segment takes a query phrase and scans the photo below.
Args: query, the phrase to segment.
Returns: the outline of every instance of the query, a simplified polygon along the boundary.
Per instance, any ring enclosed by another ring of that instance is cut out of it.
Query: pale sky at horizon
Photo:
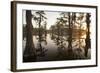
[[[58,17],[60,17],[60,13],[62,12],[57,12],[49,11],[45,11],[45,15],[46,13],[45,17],[48,19],[46,19],[47,25],[47,29],[49,29],[51,25],[54,25]],[[26,24],[26,15],[25,17],[26,13],[26,10],[23,10],[23,24]],[[35,20],[32,20],[33,27],[36,27],[37,24],[33,21]],[[36,11],[32,10],[32,14],[35,14]],[[35,26],[35,24],[36,24],[36,25]]]

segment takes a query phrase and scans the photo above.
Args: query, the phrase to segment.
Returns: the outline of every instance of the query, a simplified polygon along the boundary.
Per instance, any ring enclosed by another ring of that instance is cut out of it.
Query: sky
[[[62,12],[57,12],[49,11],[45,11],[45,15],[46,13],[45,17],[47,17],[46,21],[47,23],[47,29],[49,29],[51,25],[54,25],[58,17],[60,17],[60,13]],[[25,17],[26,13],[26,10],[23,10],[23,24],[26,24],[26,15]],[[32,20],[33,27],[37,27],[35,22],[36,21]],[[32,14],[35,14],[36,11],[32,10]]]

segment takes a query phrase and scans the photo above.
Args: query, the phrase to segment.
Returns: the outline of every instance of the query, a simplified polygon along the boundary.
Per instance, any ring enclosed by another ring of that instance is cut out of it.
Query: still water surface
[[[89,54],[88,52],[88,57],[85,57],[84,54],[85,50],[84,52],[85,43],[85,39],[80,39],[80,41],[77,37],[77,39],[73,39],[72,42],[72,51],[69,52],[68,49],[69,51],[68,46],[68,37],[66,36],[60,36],[49,34],[45,35],[47,36],[44,35],[40,38],[42,38],[40,42],[39,39],[39,37],[38,36],[34,36],[33,34],[33,38],[34,46],[37,51],[37,61],[49,61],[64,60],[69,60],[84,59],[90,59],[90,49],[88,50]],[[24,52],[25,48],[26,41],[24,37],[23,44],[23,50]],[[83,35],[82,38],[86,36],[84,35]]]

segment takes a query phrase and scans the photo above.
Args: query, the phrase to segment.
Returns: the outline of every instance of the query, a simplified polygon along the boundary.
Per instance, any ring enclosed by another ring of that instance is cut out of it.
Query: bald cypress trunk
[[[85,42],[86,46],[85,44],[85,55],[87,58],[88,54],[88,49],[91,48],[90,35],[90,16],[91,16],[88,12],[86,16],[87,29]]]
[[[72,26],[71,21],[70,12],[68,13],[69,19],[69,28],[68,37],[69,35],[68,40],[68,46],[69,52],[72,51]]]
[[[68,17],[69,23],[68,21],[69,25],[69,26],[68,30],[69,28],[68,35],[68,50],[67,55],[67,59],[73,59],[73,55],[72,46],[72,24],[73,26],[72,21],[71,13],[69,11],[68,15],[69,19]]]
[[[24,60],[22,61],[27,62],[31,62],[36,61],[36,52],[33,41],[33,35],[32,37],[33,32],[32,28],[33,30],[33,28],[31,20],[32,19],[32,15],[30,10],[26,10],[26,45],[23,58]]]

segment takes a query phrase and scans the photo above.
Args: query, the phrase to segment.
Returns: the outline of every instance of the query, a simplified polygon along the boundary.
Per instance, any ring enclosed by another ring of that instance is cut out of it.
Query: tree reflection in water
[[[31,12],[31,11],[29,11],[30,13],[26,13],[29,14],[25,16],[27,16],[27,25],[25,29],[24,27],[24,31],[26,28],[26,32],[24,32],[24,35],[26,39],[26,46],[23,55],[23,62],[31,62],[46,61],[50,61],[65,60],[69,60],[86,59],[90,59],[90,56],[88,56],[88,51],[91,47],[90,36],[90,16],[92,16],[88,13],[83,13],[67,12],[63,12],[59,13],[59,17],[56,18],[54,25],[51,25],[49,30],[48,28],[47,30],[47,25],[48,25],[46,21],[47,18],[45,17],[46,13],[43,11],[33,11],[37,14],[36,15],[32,15]],[[32,21],[32,16],[33,16],[33,20],[37,22],[34,24],[38,27],[33,27],[32,24],[31,19]],[[84,26],[85,26],[85,28],[81,27]],[[85,37],[85,38],[83,37],[84,35]],[[28,15],[30,14],[30,16]]]
[[[46,35],[45,37],[39,36],[39,37],[36,50],[37,54],[37,56],[42,57],[43,57],[47,54],[45,52],[48,50],[44,47],[43,47],[42,43],[44,42],[46,46],[47,43],[46,38]]]
[[[58,38],[57,35],[53,35],[53,37],[51,34],[51,38],[54,38],[52,39],[57,47],[57,52],[58,50],[56,57],[57,57],[56,60],[70,60],[81,59],[85,59],[83,47],[85,46],[81,46],[81,48],[78,48],[78,44],[79,45],[77,40],[74,40],[73,43],[74,45],[72,47],[72,51],[69,52],[68,44],[68,40],[67,42],[65,38],[64,37],[66,36],[60,36],[58,40]],[[83,44],[83,42],[80,43]]]

